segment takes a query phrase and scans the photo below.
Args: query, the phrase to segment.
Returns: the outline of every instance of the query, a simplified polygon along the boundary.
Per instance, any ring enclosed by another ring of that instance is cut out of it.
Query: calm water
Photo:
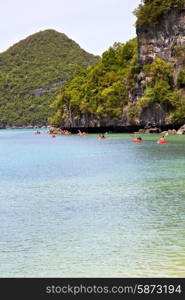
[[[176,137],[166,145],[159,145],[155,143],[156,136],[146,137],[146,141],[139,145],[132,143],[129,135],[112,135],[108,140],[97,140],[94,134],[86,137],[70,136],[58,136],[55,140],[43,132],[39,137],[31,130],[0,130],[0,137],[0,277],[178,277],[185,277],[185,137]]]

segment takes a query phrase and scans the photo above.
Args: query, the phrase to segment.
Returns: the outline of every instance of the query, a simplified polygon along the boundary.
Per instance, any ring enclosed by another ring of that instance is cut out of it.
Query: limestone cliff
[[[185,8],[180,11],[175,9],[169,9],[169,11],[165,12],[161,18],[159,24],[150,27],[148,26],[138,26],[137,29],[138,42],[139,58],[139,63],[144,64],[153,61],[157,56],[169,62],[174,64],[175,68],[178,67],[180,62],[174,52],[175,46],[185,46]]]
[[[137,101],[143,94],[144,90],[146,86],[147,79],[145,73],[143,72],[145,64],[150,64],[158,57],[172,64],[173,72],[174,86],[176,86],[177,76],[180,70],[185,67],[185,7],[180,10],[176,8],[171,8],[164,12],[160,18],[158,24],[149,26],[150,25],[137,26],[138,50],[138,59],[139,63],[142,67],[142,70],[138,77],[135,90],[133,94],[133,102]],[[153,104],[142,111],[140,120],[143,125],[149,122],[161,125],[167,123],[168,109],[162,106],[159,109],[159,106],[155,108]]]

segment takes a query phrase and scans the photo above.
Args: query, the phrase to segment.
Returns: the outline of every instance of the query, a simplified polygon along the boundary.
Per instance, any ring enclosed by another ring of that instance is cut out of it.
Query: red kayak
[[[97,139],[107,139],[107,137],[97,137]]]
[[[143,141],[139,139],[134,139],[133,142],[137,143],[141,143]]]

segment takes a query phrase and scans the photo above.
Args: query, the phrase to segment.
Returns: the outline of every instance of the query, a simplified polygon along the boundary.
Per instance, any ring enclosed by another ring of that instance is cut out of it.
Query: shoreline
[[[182,124],[167,124],[169,125],[153,126],[144,126],[138,125],[118,126],[111,126],[91,127],[61,127],[57,129],[67,130],[74,134],[78,133],[78,130],[84,132],[84,131],[90,134],[91,133],[136,133],[134,132],[142,133],[146,133],[143,131],[151,131],[147,133],[161,133],[165,131],[172,130],[179,130],[179,128],[184,125]],[[34,126],[29,125],[27,126],[8,126],[0,129],[8,130],[21,129],[48,129],[52,128],[56,129],[56,128],[49,125],[37,125],[39,126],[34,125]]]
[[[100,134],[111,133],[157,133],[161,133],[165,131],[176,130],[176,131],[184,124],[168,124],[170,125],[154,126],[144,126],[138,125],[118,126],[111,126],[91,127],[58,127],[60,128],[52,127],[55,131],[57,131],[64,130],[69,131],[73,134],[77,134],[80,129],[81,132],[85,132],[90,134],[92,133],[97,134],[102,133]]]

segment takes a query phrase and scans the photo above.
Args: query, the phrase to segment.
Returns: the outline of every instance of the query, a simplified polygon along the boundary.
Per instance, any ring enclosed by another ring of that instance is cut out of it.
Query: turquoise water
[[[0,137],[0,248],[0,277],[185,277],[185,137],[179,137],[165,145],[158,145],[155,141],[155,136],[146,137],[146,141],[139,145],[132,142],[129,135],[112,135],[106,140],[97,140],[94,134],[86,137],[73,136],[58,136],[54,140],[44,132],[40,135],[35,135],[33,130],[0,130]]]

